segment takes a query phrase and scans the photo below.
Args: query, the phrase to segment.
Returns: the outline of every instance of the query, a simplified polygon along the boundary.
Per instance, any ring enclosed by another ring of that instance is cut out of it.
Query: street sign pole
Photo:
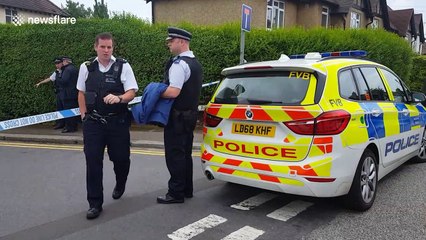
[[[245,41],[245,31],[250,32],[251,28],[251,21],[252,9],[250,6],[243,4],[242,5],[242,13],[241,28],[240,47],[240,64],[242,64],[246,61],[244,59]]]
[[[240,64],[243,64],[244,62],[244,58],[245,42],[245,31],[243,30],[241,30],[240,46]]]

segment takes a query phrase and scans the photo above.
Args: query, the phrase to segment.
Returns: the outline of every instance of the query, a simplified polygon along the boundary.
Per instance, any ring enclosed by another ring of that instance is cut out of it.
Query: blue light
[[[331,53],[329,52],[324,52],[326,53],[321,53],[321,57],[324,57],[322,58],[326,57],[330,57],[331,55]]]
[[[304,59],[306,55],[307,54],[296,54],[298,55],[292,55],[288,57],[291,59]]]
[[[342,51],[341,53],[340,51],[340,56],[351,56],[350,53],[350,51]]]

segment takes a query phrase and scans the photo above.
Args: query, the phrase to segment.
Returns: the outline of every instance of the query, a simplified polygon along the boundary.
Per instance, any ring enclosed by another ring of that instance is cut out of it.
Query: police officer
[[[43,80],[34,85],[38,88],[40,84],[43,84],[49,82],[53,82],[54,86],[54,90],[56,97],[56,110],[59,111],[64,110],[64,107],[59,95],[59,91],[56,79],[58,79],[61,77],[63,64],[62,57],[56,57],[55,59],[54,57],[54,62],[56,70],[52,73],[50,77]],[[61,129],[65,127],[65,121],[64,119],[61,119],[57,120],[54,126],[54,129]]]
[[[127,103],[134,99],[138,86],[132,68],[124,59],[116,58],[112,56],[114,44],[111,33],[101,33],[96,36],[95,41],[94,48],[97,53],[97,57],[93,60],[83,63],[80,68],[77,85],[78,92],[78,102],[83,122],[84,152],[86,159],[86,163],[87,199],[90,207],[86,215],[86,219],[93,219],[98,217],[102,211],[103,197],[103,186],[102,182],[103,174],[103,159],[105,147],[107,147],[110,160],[113,162],[116,179],[116,184],[112,194],[113,199],[119,199],[124,192],[130,165],[130,115],[127,108]]]
[[[55,82],[59,91],[58,93],[63,109],[70,109],[78,107],[78,102],[77,100],[78,92],[76,88],[77,80],[78,76],[78,72],[77,68],[73,64],[71,58],[63,55],[62,59],[62,63],[61,74],[56,76]],[[78,117],[65,118],[65,126],[61,133],[73,132],[77,131]]]
[[[169,26],[168,30],[167,45],[170,51],[174,55],[165,66],[164,82],[169,86],[161,96],[164,98],[175,98],[168,122],[164,130],[164,140],[166,164],[171,176],[168,182],[168,192],[163,196],[157,197],[157,202],[162,204],[179,203],[183,203],[185,198],[193,198],[193,166],[192,157],[193,135],[197,120],[198,103],[202,84],[202,67],[192,52],[189,48],[189,44],[192,37],[191,33],[185,30]]]

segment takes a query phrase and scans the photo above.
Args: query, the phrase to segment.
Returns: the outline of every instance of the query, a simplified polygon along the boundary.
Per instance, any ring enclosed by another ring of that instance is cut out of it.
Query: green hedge
[[[413,58],[413,67],[411,71],[410,79],[407,83],[413,91],[420,91],[426,93],[426,56],[417,56]]]
[[[93,45],[95,34],[107,31],[112,32],[116,41],[114,55],[126,58],[131,63],[141,90],[150,82],[162,80],[164,63],[171,56],[165,45],[167,25],[152,25],[133,18],[125,19],[103,20],[96,19],[84,20],[79,19],[75,25],[23,25],[18,27],[8,24],[0,24],[0,120],[37,114],[55,110],[55,102],[51,84],[45,84],[35,89],[34,84],[47,77],[54,71],[53,58],[59,55],[67,55],[72,57],[77,65],[95,55]],[[380,30],[305,29],[294,28],[270,31],[255,29],[246,34],[245,58],[248,62],[276,59],[283,53],[290,55],[312,51],[331,51],[363,49],[369,51],[369,58],[388,66],[404,79],[408,79],[412,64],[412,51],[405,41],[393,34]],[[222,79],[220,73],[222,69],[239,63],[240,32],[238,24],[231,24],[218,27],[203,27],[184,24],[180,25],[193,33],[191,48],[202,63],[205,75],[204,83]],[[215,87],[204,88],[201,101],[206,102]]]

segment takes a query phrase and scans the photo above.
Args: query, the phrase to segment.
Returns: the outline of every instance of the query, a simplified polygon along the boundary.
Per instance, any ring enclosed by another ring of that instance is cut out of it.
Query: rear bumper
[[[361,155],[359,150],[349,149],[345,149],[344,156],[333,153],[331,157],[326,155],[318,157],[306,159],[300,162],[291,162],[269,161],[231,156],[226,154],[216,153],[212,154],[202,147],[202,154],[201,158],[203,171],[207,171],[216,179],[269,190],[291,194],[318,197],[332,197],[344,195],[349,192],[359,159]],[[216,159],[225,159],[224,161]],[[326,182],[319,182],[322,180]]]

